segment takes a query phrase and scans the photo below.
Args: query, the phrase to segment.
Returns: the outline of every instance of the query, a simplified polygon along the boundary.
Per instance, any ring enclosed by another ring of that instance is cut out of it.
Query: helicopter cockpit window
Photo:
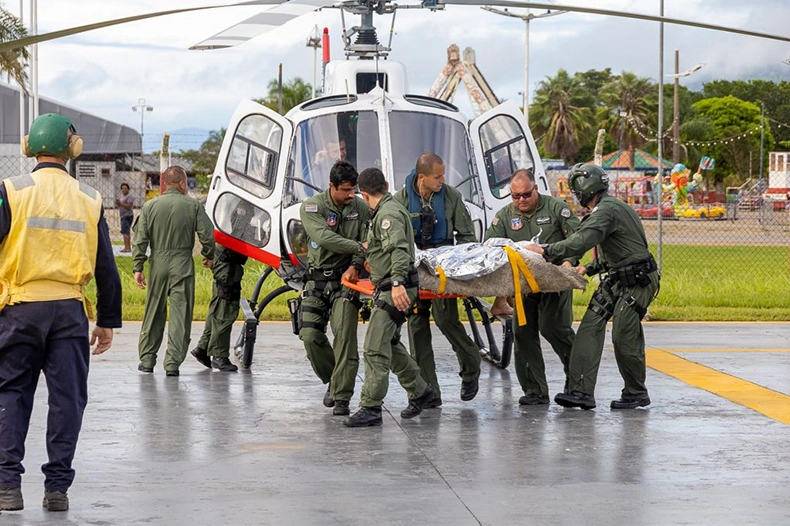
[[[459,190],[465,200],[480,205],[482,201],[474,181],[473,157],[465,126],[461,122],[435,114],[398,111],[390,114],[395,185],[395,190],[402,188],[409,173],[414,169],[419,155],[425,152],[434,152],[443,159],[445,166],[445,182]]]
[[[339,160],[347,160],[359,170],[373,166],[381,167],[378,120],[374,111],[353,111],[329,114],[304,120],[296,126],[291,150],[286,189],[286,205],[295,204],[327,189],[329,185],[329,173],[334,163]]]
[[[526,139],[519,123],[511,117],[506,115],[499,115],[484,123],[480,128],[480,138],[483,149],[489,185],[496,197],[503,197],[509,194],[508,183],[513,172],[518,169],[534,169],[534,162]]]
[[[250,115],[240,122],[232,141],[226,165],[226,169],[229,181],[250,193],[260,198],[266,198],[272,193],[274,185],[277,167],[277,162],[282,135],[282,130],[278,124],[263,115]]]

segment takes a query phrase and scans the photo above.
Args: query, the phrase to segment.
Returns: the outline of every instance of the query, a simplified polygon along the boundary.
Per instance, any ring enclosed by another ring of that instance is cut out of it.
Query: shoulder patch
[[[311,212],[313,213],[318,212],[318,205],[316,204],[312,204],[309,203],[305,204],[305,211],[307,212]]]
[[[492,221],[492,225],[497,225],[499,222],[499,217],[494,217]]]
[[[381,229],[386,230],[387,230],[391,227],[391,223],[389,219],[383,219],[381,223]]]
[[[560,213],[561,216],[567,218],[571,217],[571,210],[568,208],[563,208]]]
[[[590,213],[592,213],[598,210],[598,206],[595,206]]]

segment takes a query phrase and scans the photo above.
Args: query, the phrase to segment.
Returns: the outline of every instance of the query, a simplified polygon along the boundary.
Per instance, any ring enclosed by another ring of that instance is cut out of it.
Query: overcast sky
[[[264,9],[260,7],[238,7],[151,19],[39,44],[39,94],[140,130],[140,114],[131,110],[141,97],[155,110],[145,115],[145,149],[157,148],[162,132],[190,128],[213,130],[225,127],[239,100],[265,96],[267,82],[276,77],[278,63],[283,62],[285,80],[299,76],[312,83],[313,50],[304,44],[314,25],[330,28],[332,59],[342,58],[339,10],[330,9],[303,16],[287,25],[234,48],[209,51],[190,51],[186,48]],[[391,58],[407,64],[410,90],[424,95],[446,62],[446,48],[451,44],[475,48],[478,65],[500,99],[520,100],[524,73],[524,22],[490,13],[478,8],[449,6],[444,12],[402,10],[397,13]],[[616,73],[626,70],[658,80],[659,28],[657,23],[570,13],[533,21],[530,25],[530,92],[538,82],[562,68],[571,72],[610,67]],[[724,33],[667,25],[665,31],[665,73],[671,73],[674,67],[673,49],[680,49],[681,71],[702,62],[706,67],[681,81],[694,90],[712,79],[790,79],[790,67],[781,63],[790,56],[790,44]],[[790,2],[782,0],[665,0],[665,16],[778,34],[789,34]],[[159,0],[81,0],[77,2],[38,0],[39,33],[125,16],[166,9],[217,4],[219,0],[169,0],[165,5]],[[659,0],[562,0],[555,3],[659,14]],[[378,17],[379,39],[385,44],[391,17]],[[11,13],[19,14],[19,0],[0,0]],[[459,90],[455,103],[469,109],[465,91]],[[197,148],[204,137],[196,135],[190,147]],[[355,25],[359,18],[346,15],[347,25]]]

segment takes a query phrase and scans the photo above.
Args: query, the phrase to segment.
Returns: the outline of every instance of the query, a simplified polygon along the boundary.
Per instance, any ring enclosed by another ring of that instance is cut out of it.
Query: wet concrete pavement
[[[550,406],[524,408],[516,403],[521,394],[514,372],[483,363],[479,394],[472,402],[460,402],[456,360],[444,338],[433,328],[444,406],[404,422],[398,414],[406,405],[406,394],[392,377],[381,428],[348,429],[320,403],[325,389],[314,376],[299,342],[285,322],[260,325],[253,367],[238,373],[209,372],[188,355],[178,378],[165,378],[160,362],[153,376],[137,372],[136,343],[140,324],[129,322],[116,334],[114,348],[92,361],[89,403],[75,463],[77,478],[70,491],[71,511],[51,514],[42,510],[46,388],[41,381],[28,440],[23,487],[27,510],[0,514],[0,524],[166,524],[170,525],[235,524],[299,525],[330,524],[520,525],[525,524],[789,524],[790,515],[790,323],[712,324],[647,323],[648,357],[663,371],[647,370],[653,405],[645,410],[611,412],[608,401],[619,397],[621,382],[608,340],[596,393],[598,409],[586,412]],[[543,342],[552,397],[564,379],[557,358]],[[765,413],[730,399],[754,388],[762,398],[745,401]],[[697,377],[680,371],[683,364],[703,370]],[[203,324],[193,325],[193,341],[197,341]]]

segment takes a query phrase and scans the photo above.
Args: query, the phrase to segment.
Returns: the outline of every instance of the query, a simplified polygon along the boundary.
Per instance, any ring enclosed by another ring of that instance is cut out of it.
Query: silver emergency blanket
[[[573,269],[554,265],[545,261],[541,256],[524,248],[530,241],[516,242],[503,238],[493,238],[481,243],[474,243],[423,250],[417,250],[416,259],[421,289],[439,292],[440,278],[436,267],[440,267],[447,278],[444,293],[483,297],[498,296],[513,296],[515,292],[512,267],[504,247],[508,246],[515,250],[526,264],[542,292],[556,292],[573,289],[585,290],[588,281]],[[530,292],[531,289],[524,276],[519,272],[522,294]]]

